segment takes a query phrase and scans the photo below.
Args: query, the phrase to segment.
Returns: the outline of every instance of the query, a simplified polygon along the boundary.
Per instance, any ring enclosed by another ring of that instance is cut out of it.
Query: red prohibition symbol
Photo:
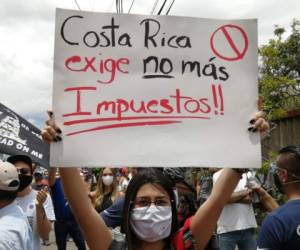
[[[248,42],[248,38],[246,32],[240,27],[236,25],[231,24],[227,24],[222,26],[216,30],[215,30],[210,39],[210,45],[212,50],[215,55],[222,59],[229,61],[235,61],[243,59],[247,51],[249,43]],[[220,48],[216,48],[216,36],[217,34],[220,39],[220,36],[224,37],[224,44],[228,44],[232,51],[231,55],[229,55],[223,51],[220,51]],[[242,39],[242,41],[235,41],[229,32],[232,31],[238,32],[239,36],[240,36],[239,40]],[[237,42],[241,43],[242,42],[242,48],[237,47]]]

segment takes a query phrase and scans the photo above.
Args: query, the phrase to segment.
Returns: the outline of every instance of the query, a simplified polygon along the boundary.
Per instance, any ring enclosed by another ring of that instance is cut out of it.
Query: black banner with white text
[[[47,168],[49,167],[49,145],[44,142],[43,141],[40,135],[40,130],[20,116],[2,104],[0,102],[0,152],[11,155],[15,155],[19,154],[31,156],[32,161]]]

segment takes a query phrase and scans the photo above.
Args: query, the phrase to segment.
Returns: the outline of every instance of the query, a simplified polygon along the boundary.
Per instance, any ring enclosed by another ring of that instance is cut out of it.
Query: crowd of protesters
[[[275,184],[281,192],[287,195],[287,202],[280,207],[267,191],[254,181],[250,170],[209,168],[206,175],[201,175],[196,183],[187,183],[184,168],[135,168],[125,167],[118,169],[107,167],[93,172],[89,169],[61,168],[42,169],[36,166],[27,155],[14,155],[7,158],[5,162],[0,162],[0,249],[35,249],[41,249],[41,245],[49,245],[49,232],[54,228],[57,249],[61,250],[66,249],[68,238],[72,238],[78,249],[103,249],[156,250],[174,249],[178,250],[207,249],[234,250],[277,249],[295,250],[300,248],[300,146],[289,146],[281,149],[276,161],[270,168]],[[45,141],[52,142],[59,131],[51,117],[42,133]],[[258,230],[253,206],[253,202],[262,204],[269,213]],[[254,124],[259,132],[267,128],[266,122],[258,115]]]

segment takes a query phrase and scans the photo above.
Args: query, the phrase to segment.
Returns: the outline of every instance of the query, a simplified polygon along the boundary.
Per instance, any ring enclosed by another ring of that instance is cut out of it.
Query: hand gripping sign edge
[[[227,24],[220,27],[216,30],[215,30],[210,39],[210,45],[212,50],[216,56],[227,61],[235,61],[243,59],[247,51],[249,44],[247,35],[245,31],[239,26],[232,24]],[[216,33],[219,32],[219,31],[223,33],[230,46],[235,53],[236,55],[236,57],[227,57],[220,54],[216,49],[214,45],[214,38]],[[231,37],[227,30],[228,28],[232,29],[237,29],[241,34],[244,40],[244,49],[241,51],[239,51]]]

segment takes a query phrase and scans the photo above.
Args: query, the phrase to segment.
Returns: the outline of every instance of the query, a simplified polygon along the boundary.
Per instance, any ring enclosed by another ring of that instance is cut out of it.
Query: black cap
[[[11,164],[15,164],[17,162],[23,162],[30,166],[31,170],[32,168],[32,161],[30,157],[26,155],[14,155],[9,157],[8,156],[7,161],[11,163]]]

